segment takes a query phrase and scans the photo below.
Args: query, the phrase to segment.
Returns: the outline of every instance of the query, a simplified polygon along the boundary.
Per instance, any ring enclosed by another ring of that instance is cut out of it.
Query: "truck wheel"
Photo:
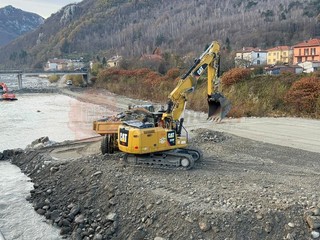
[[[116,149],[116,144],[115,146],[116,140],[116,136],[113,134],[109,134],[104,136],[103,137],[101,143],[101,152],[103,155],[106,154],[113,154]]]
[[[111,154],[115,152],[116,149],[117,151],[116,138],[116,134],[112,134],[110,135],[109,136],[109,153]]]
[[[101,151],[103,155],[107,153],[108,153],[108,135],[107,135],[103,136],[103,137],[101,141]]]

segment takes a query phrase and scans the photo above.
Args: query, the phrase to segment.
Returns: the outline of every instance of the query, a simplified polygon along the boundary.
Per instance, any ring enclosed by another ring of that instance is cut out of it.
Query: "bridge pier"
[[[87,73],[82,75],[83,77],[83,79],[86,85],[87,84],[88,85],[90,80],[90,76],[89,72]]]
[[[22,73],[18,73],[17,78],[18,76],[18,89],[21,90],[22,88]]]

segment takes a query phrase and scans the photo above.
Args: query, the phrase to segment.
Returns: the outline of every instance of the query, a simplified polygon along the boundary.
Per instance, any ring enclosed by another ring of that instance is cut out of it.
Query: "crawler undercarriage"
[[[129,154],[128,153],[124,154],[123,159],[126,163],[130,164],[141,165],[146,165],[158,168],[173,169],[171,168],[188,170],[192,168],[196,162],[201,160],[203,156],[201,151],[197,149],[184,148],[182,149],[176,149],[168,151],[158,152],[150,154],[139,155]]]

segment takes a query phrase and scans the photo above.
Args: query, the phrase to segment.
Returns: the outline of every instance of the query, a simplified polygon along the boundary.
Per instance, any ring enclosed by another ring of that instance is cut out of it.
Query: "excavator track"
[[[140,155],[128,154],[124,154],[123,159],[127,164],[142,165],[146,165],[150,167],[153,167],[165,169],[174,169],[189,170],[193,168],[196,161],[199,161],[203,155],[197,150],[193,149],[175,149],[175,150],[160,152],[150,154]]]
[[[173,152],[185,154],[191,155],[195,162],[200,161],[203,159],[203,153],[200,149],[194,148],[180,148],[178,149],[172,150]]]

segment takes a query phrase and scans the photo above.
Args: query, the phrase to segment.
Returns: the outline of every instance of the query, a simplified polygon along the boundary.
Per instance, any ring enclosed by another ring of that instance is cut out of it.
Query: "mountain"
[[[156,47],[160,47],[162,52],[195,57],[197,53],[202,52],[206,45],[214,40],[219,41],[226,50],[236,50],[246,46],[266,48],[282,45],[292,45],[296,43],[313,37],[320,36],[320,0],[223,0],[101,0],[85,0],[77,4],[71,4],[66,6],[46,20],[38,29],[19,38],[0,50],[0,68],[16,66],[31,66],[40,67],[49,58],[82,56],[88,59],[98,56],[110,57],[116,54],[121,55],[125,58],[138,57],[145,53],[151,53]]]
[[[0,46],[4,45],[17,38],[17,37],[33,30],[43,23],[44,19],[40,16],[36,14],[23,11],[14,7],[10,5],[0,9]]]

